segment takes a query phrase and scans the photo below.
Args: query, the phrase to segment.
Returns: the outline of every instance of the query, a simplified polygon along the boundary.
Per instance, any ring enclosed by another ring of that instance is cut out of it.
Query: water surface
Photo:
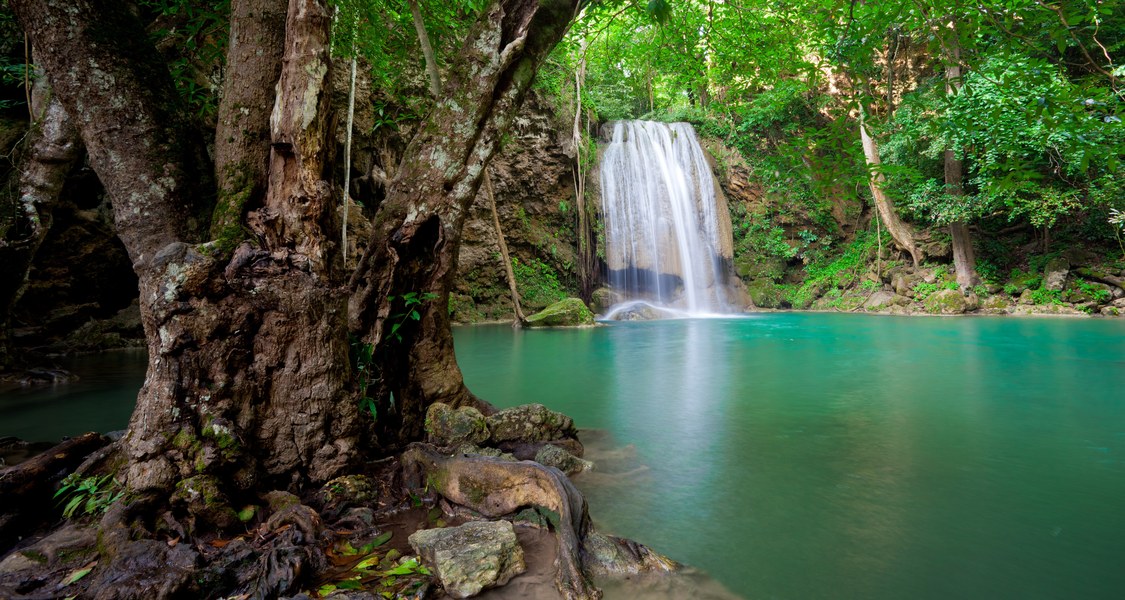
[[[457,355],[473,391],[501,406],[537,401],[573,416],[580,427],[606,429],[621,443],[633,443],[649,471],[620,486],[610,478],[578,478],[591,501],[593,518],[606,530],[642,540],[676,559],[704,567],[734,591],[750,598],[1124,598],[1125,582],[1125,321],[992,318],[908,318],[792,313],[739,318],[614,324],[596,329],[515,332],[505,326],[456,329]]]
[[[619,444],[635,443],[637,456],[649,469],[629,477],[579,476],[601,529],[643,541],[678,560],[704,568],[732,590],[750,599],[1125,598],[1125,320],[981,318],[904,318],[851,315],[780,313],[743,318],[614,324],[594,329],[516,332],[505,326],[456,328],[457,353],[471,389],[502,407],[537,401],[572,415],[581,427],[607,430]],[[39,440],[124,427],[145,371],[143,353],[114,353],[77,359],[68,365],[83,377],[76,385],[0,392],[0,434]]]

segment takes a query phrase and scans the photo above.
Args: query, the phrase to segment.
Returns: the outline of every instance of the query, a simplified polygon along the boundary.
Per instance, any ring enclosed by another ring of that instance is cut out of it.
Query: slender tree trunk
[[[578,0],[494,0],[483,12],[449,70],[443,96],[438,100],[427,126],[412,141],[376,219],[366,252],[354,277],[350,312],[352,332],[374,345],[382,380],[375,397],[383,413],[391,416],[378,422],[381,438],[390,444],[420,437],[426,408],[439,400],[455,406],[476,405],[490,409],[470,393],[457,366],[447,308],[464,221],[502,134],[508,129],[527,92],[537,67],[561,38],[575,12]],[[405,309],[400,300],[409,292],[434,294],[436,299],[421,306],[418,320],[407,319],[394,337],[389,335],[390,323],[399,322]]]
[[[123,445],[128,461],[127,484],[134,492],[176,493],[172,502],[186,504],[188,513],[226,527],[236,522],[223,499],[268,486],[298,489],[338,475],[356,459],[360,414],[350,387],[346,330],[346,297],[342,292],[338,246],[331,242],[336,226],[326,171],[330,17],[322,0],[291,0],[288,10],[283,64],[272,111],[267,193],[248,204],[256,207],[237,226],[253,232],[256,242],[239,244],[232,254],[220,252],[221,238],[202,244],[192,202],[201,196],[194,143],[178,119],[177,98],[169,76],[136,18],[116,5],[90,0],[50,3],[16,0],[9,3],[37,46],[48,49],[40,58],[61,101],[78,124],[94,167],[112,197],[119,235],[133,260],[140,282],[142,319],[148,341],[149,369]],[[199,513],[191,490],[217,489]],[[228,64],[228,78],[240,78],[253,61]],[[75,60],[95,68],[74,69]]]
[[[527,325],[527,319],[521,308],[520,298],[512,265],[498,215],[491,179],[487,171],[484,175],[484,187],[489,200],[494,227],[497,236],[499,249],[504,265],[514,310],[514,326],[522,327]]]
[[[254,207],[247,205],[251,200],[260,201],[267,184],[268,159],[271,136],[269,119],[274,99],[274,89],[280,74],[282,52],[284,48],[287,5],[286,0],[231,0],[231,25],[222,98],[219,105],[215,142],[215,175],[218,191],[219,210],[215,211],[211,229],[212,239],[224,240],[229,251],[244,237],[243,216]]]
[[[24,291],[32,262],[52,223],[52,213],[66,178],[80,157],[83,149],[78,133],[62,104],[52,95],[46,79],[41,73],[34,86],[30,107],[34,120],[27,158],[21,165],[21,169],[13,223],[0,239],[0,294],[0,373],[13,367],[14,358],[10,346],[10,322],[11,310]]]
[[[436,98],[440,97],[441,91],[441,79],[434,51],[431,44],[417,0],[408,0],[412,13],[413,21],[424,57],[426,68],[430,83],[430,90],[432,95]]]
[[[975,258],[970,231],[965,221],[957,221],[949,225],[952,242],[952,249],[956,278],[959,286],[964,292],[981,282],[975,268]],[[960,49],[954,24],[950,25],[954,28],[949,38],[946,50],[948,54],[945,75],[946,95],[951,96],[956,95],[961,85]],[[964,196],[963,183],[963,165],[953,149],[945,149],[944,154],[944,176],[947,193],[960,199]]]
[[[576,236],[577,240],[578,270],[580,293],[583,299],[589,300],[592,292],[595,267],[592,230],[590,226],[586,203],[586,181],[587,173],[583,168],[583,152],[585,144],[582,122],[583,109],[582,102],[582,89],[585,83],[586,69],[585,53],[586,43],[584,39],[581,43],[582,56],[575,70],[575,110],[572,137],[575,155],[575,205],[577,216],[577,227]]]
[[[921,263],[921,254],[915,242],[912,228],[899,217],[894,209],[892,201],[887,197],[882,188],[885,178],[883,174],[878,170],[881,164],[878,149],[874,141],[867,132],[863,111],[861,109],[859,121],[860,136],[869,172],[869,187],[876,207],[887,229],[891,234],[897,245],[911,255],[915,268]]]

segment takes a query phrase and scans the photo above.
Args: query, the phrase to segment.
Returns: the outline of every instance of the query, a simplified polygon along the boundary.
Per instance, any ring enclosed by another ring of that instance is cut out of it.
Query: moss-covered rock
[[[620,295],[608,288],[599,288],[592,293],[591,298],[591,308],[595,313],[603,314],[612,306],[622,301]]]
[[[550,441],[576,437],[577,432],[572,419],[564,414],[550,410],[540,404],[527,404],[503,410],[488,417],[486,421],[491,435],[490,439],[493,444],[510,441]]]
[[[482,443],[489,438],[489,430],[486,424],[485,418],[480,411],[472,407],[463,407],[454,409],[440,401],[431,405],[427,411],[425,422],[425,428],[429,441],[438,445],[447,446],[453,446],[467,443],[475,445]]]
[[[1064,257],[1055,257],[1048,261],[1044,268],[1043,279],[1043,289],[1054,291],[1060,291],[1065,288],[1070,269],[1070,262]]]
[[[747,293],[756,307],[763,308],[776,308],[780,307],[782,299],[782,291],[773,280],[766,278],[761,278],[750,281],[746,286]]]
[[[528,317],[528,327],[586,326],[594,324],[594,315],[580,298],[566,298],[547,307],[540,312]]]
[[[1012,307],[1011,303],[1007,297],[1002,295],[992,295],[983,299],[980,306],[981,310],[993,314],[1004,314],[1010,312]]]
[[[924,300],[924,305],[926,312],[933,314],[961,314],[976,307],[976,302],[972,301],[958,290],[942,289],[931,294]]]
[[[420,530],[409,536],[409,543],[426,564],[431,567],[446,593],[455,598],[467,598],[479,594],[483,589],[502,585],[525,570],[523,552],[511,523],[507,521],[479,521],[467,523],[461,526]]]
[[[535,461],[543,465],[557,468],[568,475],[573,475],[582,472],[592,470],[595,465],[591,462],[577,457],[566,450],[559,447],[553,444],[544,444],[537,453],[534,458]]]
[[[744,255],[735,260],[734,267],[739,276],[749,280],[760,279],[768,279],[774,281],[779,281],[784,277],[787,265],[785,260],[774,257],[763,257]]]

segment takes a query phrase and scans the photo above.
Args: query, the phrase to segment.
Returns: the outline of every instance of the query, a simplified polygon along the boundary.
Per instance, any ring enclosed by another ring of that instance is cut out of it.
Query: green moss
[[[540,312],[528,317],[528,326],[535,327],[574,326],[592,325],[594,321],[594,315],[580,298],[568,298],[550,305]]]
[[[258,507],[253,505],[249,505],[237,512],[238,519],[244,523],[251,521],[258,514]]]
[[[173,446],[180,449],[186,449],[190,447],[198,441],[190,430],[186,428],[181,428],[173,438],[172,443]]]
[[[30,550],[20,552],[24,557],[37,563],[44,564],[48,561],[47,557],[43,554],[37,551]]]
[[[208,245],[211,251],[221,256],[229,254],[250,234],[242,222],[243,213],[255,190],[255,184],[252,170],[245,163],[238,163],[227,166],[227,186],[220,189],[215,207],[212,213],[210,236],[212,241]]]

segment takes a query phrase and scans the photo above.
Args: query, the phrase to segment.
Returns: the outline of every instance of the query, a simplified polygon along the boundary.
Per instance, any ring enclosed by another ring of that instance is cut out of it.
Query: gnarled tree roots
[[[591,582],[592,577],[636,574],[641,572],[670,571],[679,568],[676,563],[635,542],[600,534],[593,530],[584,497],[560,470],[530,461],[517,462],[485,456],[447,455],[427,444],[413,444],[403,453],[404,483],[415,492],[434,491],[449,501],[461,505],[490,518],[499,518],[529,507],[543,508],[558,514],[556,529],[558,544],[556,586],[566,600],[600,599],[601,593]]]

